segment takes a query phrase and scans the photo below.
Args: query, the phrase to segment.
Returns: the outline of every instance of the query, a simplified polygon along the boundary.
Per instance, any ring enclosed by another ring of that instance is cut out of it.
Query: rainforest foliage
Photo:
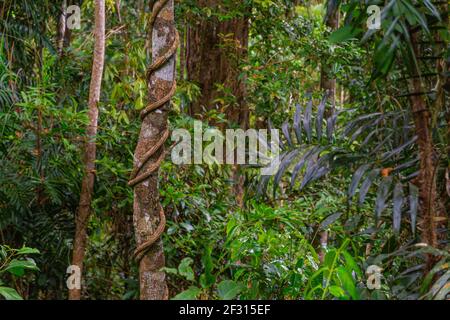
[[[164,272],[170,299],[448,299],[450,291],[449,215],[450,211],[450,61],[448,1],[424,0],[313,0],[174,0],[175,25],[181,38],[175,64],[177,89],[168,109],[169,128],[194,131],[194,121],[202,121],[203,130],[233,128],[280,129],[280,165],[273,176],[262,176],[258,167],[247,165],[195,164],[175,165],[167,155],[157,175],[159,199],[168,222],[162,238],[165,267],[158,271]],[[133,218],[134,191],[128,184],[133,167],[133,155],[140,135],[141,113],[150,100],[146,71],[152,61],[150,19],[156,1],[136,0],[0,0],[0,299],[68,299],[67,269],[72,263],[82,189],[90,133],[93,50],[98,43],[98,4],[104,1],[106,8],[105,55],[95,139],[95,169],[89,172],[95,179],[86,227],[87,237],[80,294],[82,299],[140,299],[139,265],[134,259],[136,240]],[[379,6],[381,24],[375,29],[368,27],[370,5]],[[80,28],[69,28],[71,16],[66,9],[72,5],[80,7]]]

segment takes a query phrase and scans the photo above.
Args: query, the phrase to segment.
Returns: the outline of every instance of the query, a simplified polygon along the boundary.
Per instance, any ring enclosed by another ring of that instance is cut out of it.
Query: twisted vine
[[[158,170],[168,151],[163,150],[157,160],[150,164],[144,172],[144,167],[157,152],[164,148],[164,144],[168,138],[170,133],[168,128],[163,133],[160,138],[143,156],[133,170],[128,185],[133,188],[143,182]],[[135,259],[139,262],[145,255],[151,247],[162,235],[165,229],[166,223],[166,219],[163,207],[159,204],[160,209],[159,214],[160,221],[158,226],[151,236],[143,243],[138,246],[134,252]],[[175,28],[175,38],[171,45],[158,57],[153,62],[147,69],[146,75],[149,82],[152,75],[170,61],[171,58],[176,55],[177,49],[179,45],[179,35]],[[171,100],[176,90],[176,82],[174,79],[172,87],[168,93],[162,98],[147,105],[148,106],[140,114],[142,121],[154,111],[162,107]],[[150,39],[153,32],[154,26],[157,19],[163,8],[167,4],[168,0],[158,0],[153,3],[152,12],[149,22]]]

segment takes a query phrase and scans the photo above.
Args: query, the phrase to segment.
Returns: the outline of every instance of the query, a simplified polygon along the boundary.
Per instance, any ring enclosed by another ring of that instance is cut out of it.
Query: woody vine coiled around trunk
[[[159,157],[144,170],[144,168],[155,154],[160,150],[164,148],[164,145],[169,136],[169,129],[166,129],[161,135],[159,139],[139,160],[135,165],[129,182],[129,186],[134,187],[142,183],[156,171],[158,170],[167,153],[164,150]],[[159,214],[160,220],[157,228],[148,239],[137,247],[134,253],[135,259],[139,262],[145,255],[152,246],[161,236],[165,230],[166,220],[164,209],[159,204]],[[146,75],[149,80],[152,75],[161,68],[165,66],[176,53],[179,45],[179,37],[178,32],[174,30],[175,35],[174,40],[171,45],[167,47],[163,54],[156,58],[153,62],[147,69]],[[162,107],[171,100],[176,90],[176,81],[173,81],[172,87],[166,95],[160,99],[147,105],[140,115],[142,120],[150,116],[155,111]],[[149,22],[149,32],[151,37],[157,19],[168,0],[160,0],[153,3],[152,12]],[[151,38],[149,43],[152,43]]]

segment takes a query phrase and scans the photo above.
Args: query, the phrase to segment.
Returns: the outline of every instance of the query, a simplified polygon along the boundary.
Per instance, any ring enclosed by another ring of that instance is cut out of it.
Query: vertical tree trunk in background
[[[321,66],[321,82],[320,84],[321,88],[324,92],[328,92],[332,107],[333,108],[335,107],[336,99],[336,79],[329,76],[330,71],[331,67],[325,64]],[[338,5],[329,5],[332,6],[328,8],[325,24],[333,31],[339,29],[340,14]],[[325,111],[328,116],[333,112],[329,109]]]
[[[186,33],[187,27],[185,27],[185,24],[183,20],[183,24],[181,28],[180,35],[180,66],[179,77],[180,81],[185,79],[186,61]]]
[[[189,22],[187,37],[187,56],[186,60],[187,80],[199,85],[202,95],[195,101],[190,104],[189,113],[192,117],[203,119],[203,114],[207,111],[218,108],[220,113],[224,113],[228,122],[228,127],[238,126],[245,130],[249,127],[249,111],[245,101],[246,95],[245,77],[241,75],[242,71],[240,67],[241,62],[247,58],[249,33],[249,17],[239,17],[219,22],[216,18],[202,18]],[[241,174],[239,165],[233,165],[234,192],[238,206],[243,207],[244,187],[244,178]],[[197,5],[202,8],[208,7],[212,10],[219,10],[219,6],[224,7],[223,0],[200,0]],[[214,101],[218,98],[224,98],[224,105]],[[227,124],[214,124],[224,130]]]
[[[64,49],[67,48],[70,44],[72,36],[72,30],[67,27],[67,9],[71,4],[80,5],[77,1],[69,0],[63,0],[61,6],[61,10],[58,22],[57,31],[56,42],[56,46],[59,56],[64,55]]]
[[[175,86],[175,54],[171,54],[167,61],[160,66],[156,71],[150,73],[150,77],[148,85],[150,105],[162,100],[168,100],[167,102],[145,115],[134,157],[135,171],[144,173],[144,179],[137,183],[130,183],[134,188],[134,222],[136,242],[138,249],[151,243],[146,249],[141,251],[143,255],[139,258],[140,284],[140,299],[145,300],[159,300],[168,299],[168,290],[164,272],[159,270],[165,266],[165,260],[162,241],[159,233],[164,231],[157,226],[164,226],[159,196],[158,179],[158,163],[163,159],[165,135],[168,131],[168,112],[170,105],[170,99],[165,99]],[[156,8],[165,2],[161,0],[155,2],[153,9],[156,19],[151,33],[152,61],[156,61],[167,54],[176,42],[176,31],[174,19],[174,0],[167,1],[159,12]],[[147,176],[145,172],[152,173]]]
[[[63,52],[66,33],[67,27],[67,19],[66,15],[67,5],[67,0],[63,0],[62,3],[61,7],[61,11],[58,23],[57,38],[57,50],[59,55],[61,56]]]
[[[76,220],[76,229],[73,252],[72,263],[80,268],[82,274],[87,241],[87,225],[91,211],[91,206],[95,175],[96,146],[96,142],[98,115],[98,105],[100,98],[102,77],[104,68],[105,48],[105,0],[95,0],[95,43],[92,72],[90,86],[88,108],[89,123],[87,129],[87,139],[85,147],[84,164],[84,175],[82,183],[78,213]],[[69,291],[69,299],[78,301],[81,297],[81,290],[75,289]]]
[[[326,117],[331,116],[335,107],[336,101],[336,79],[329,77],[330,66],[323,64],[321,67],[321,80],[320,84],[322,91],[327,93],[331,102],[331,108],[327,108],[325,112]],[[325,22],[326,26],[330,27],[332,31],[337,30],[339,27],[340,14],[338,5],[334,5],[328,8]],[[325,250],[327,246],[328,242],[328,232],[329,231],[325,230],[320,233],[320,236],[319,260],[323,262],[325,255]]]
[[[438,247],[435,220],[435,212],[437,197],[437,192],[435,176],[436,172],[436,164],[433,158],[434,148],[432,139],[431,124],[431,118],[429,109],[423,95],[417,94],[410,97],[416,132],[418,139],[417,141],[419,149],[420,168],[418,177],[421,220],[419,223],[422,235],[422,241],[433,247]],[[419,76],[421,71],[417,70],[412,76],[410,83],[410,93],[419,93],[423,92],[423,87],[421,78]],[[411,33],[411,42],[416,56],[420,55],[418,43],[418,33]],[[434,262],[428,261],[429,266]]]
[[[201,90],[201,95],[199,99],[191,104],[189,112],[192,117],[202,118],[203,111],[215,108],[214,100],[226,94],[217,89],[217,85],[223,85],[236,99],[223,111],[226,115],[228,121],[244,128],[248,128],[249,114],[245,101],[246,92],[245,83],[245,78],[239,76],[242,72],[239,67],[242,60],[246,60],[248,48],[249,28],[249,21],[247,17],[239,17],[224,21],[219,21],[214,18],[204,18],[190,21],[187,37],[187,79],[198,84]],[[207,7],[217,10],[218,5],[222,4],[222,0],[199,0],[198,5],[203,8]]]
[[[448,76],[450,73],[450,61],[448,61],[447,49],[449,44],[447,37],[443,36],[441,30],[434,30],[434,37],[436,45],[434,56],[443,58],[438,59],[436,63],[436,71],[438,75],[438,79],[434,89],[436,90],[436,99],[433,108],[437,114],[439,109],[445,111],[447,107],[448,95],[450,91],[450,79]],[[447,241],[450,202],[450,166],[448,166],[443,176],[443,183],[438,182],[438,187],[442,187],[438,191],[438,202],[437,215],[440,220],[437,223],[436,227],[439,231],[437,235],[438,244],[442,247]],[[449,11],[448,2],[442,2],[438,7],[442,19],[441,26],[449,31]],[[447,155],[441,155],[441,158],[450,157],[450,108],[447,108],[446,117],[448,126],[447,130]],[[437,118],[436,114],[433,120]]]

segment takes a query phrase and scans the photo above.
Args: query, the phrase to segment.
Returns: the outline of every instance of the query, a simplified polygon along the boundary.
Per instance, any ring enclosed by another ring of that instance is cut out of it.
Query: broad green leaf
[[[244,286],[240,283],[236,282],[232,280],[224,280],[218,284],[218,296],[223,300],[229,300],[233,299],[243,290]]]
[[[25,260],[21,260],[13,259],[5,269],[5,271],[7,271],[10,273],[20,277],[24,275],[26,269],[27,270],[32,270],[39,271],[39,268],[37,267],[35,262],[31,259]]]
[[[4,297],[7,300],[23,300],[23,298],[19,295],[15,289],[7,287],[0,287],[0,295]]]

